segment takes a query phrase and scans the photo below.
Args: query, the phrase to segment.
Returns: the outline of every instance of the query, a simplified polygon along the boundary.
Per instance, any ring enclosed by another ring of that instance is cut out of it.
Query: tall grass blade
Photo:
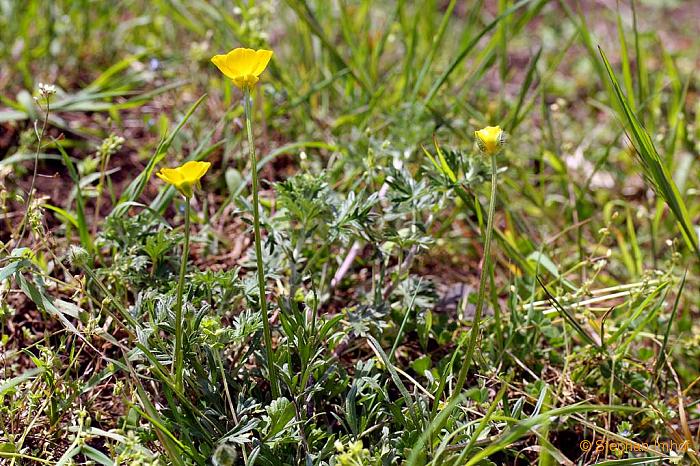
[[[121,215],[127,210],[122,207],[126,203],[134,202],[142,193],[156,166],[165,156],[168,149],[181,129],[208,94],[204,94],[193,104],[170,135],[160,143],[152,157],[150,158],[146,167],[129,185],[122,194],[117,204],[110,215]]]
[[[67,167],[69,174],[76,187],[76,220],[81,244],[88,252],[92,253],[94,249],[91,235],[90,235],[85,214],[85,205],[82,193],[80,176],[77,169],[61,144],[55,138],[53,140],[60,153],[65,166]]]
[[[618,8],[616,16],[616,21],[618,32],[618,36],[620,47],[620,56],[622,64],[623,79],[630,107],[633,111],[637,112],[637,107],[635,99],[631,68],[630,64],[628,48],[621,16],[619,9],[619,1],[618,4]]]
[[[629,102],[623,93],[610,64],[603,50],[599,46],[599,51],[613,89],[613,95],[610,97],[615,99],[619,105],[618,115],[628,128],[631,134],[630,138],[639,157],[643,173],[658,195],[664,200],[676,219],[681,229],[682,234],[688,245],[700,257],[700,250],[696,233],[691,221],[685,204],[672,177],[656,149],[650,136],[646,131],[630,106]]]
[[[521,112],[527,92],[534,79],[538,63],[542,53],[542,47],[540,47],[530,61],[526,73],[525,78],[519,92],[517,103],[510,112],[510,116],[506,118],[507,122],[504,126],[504,130],[508,133],[511,133],[518,125],[524,116],[521,116]]]
[[[316,18],[308,4],[305,0],[286,0],[286,2],[295,12],[300,19],[305,22],[313,34],[320,40],[323,45],[331,54],[337,60],[346,68],[349,70],[351,75],[365,91],[370,91],[370,86],[365,75],[354,67],[351,64],[338,50],[337,48],[324,32],[322,27]]]
[[[414,401],[407,389],[401,380],[394,366],[391,362],[379,343],[374,337],[368,335],[367,338],[368,342],[372,347],[375,352],[379,355],[388,371],[392,380],[399,390],[405,402],[414,423],[417,426],[421,424],[420,419],[419,412],[416,408]]]
[[[539,277],[538,275],[536,278],[551,304],[559,313],[574,329],[586,342],[592,345],[599,346],[589,334],[581,325],[573,314],[563,306],[559,302],[550,292]]]
[[[687,274],[687,270],[686,270],[681,280],[673,307],[666,329],[664,336],[663,343],[662,343],[654,370],[657,380],[661,369],[661,368],[665,362],[666,356],[666,350],[668,343],[671,328],[678,310],[682,294],[685,286]]]
[[[425,60],[416,80],[413,91],[414,100],[415,99],[426,75],[434,60],[436,54],[442,43],[443,38],[456,4],[456,0],[451,0],[445,11],[437,33],[433,38],[430,50]]]
[[[470,466],[478,464],[482,461],[495,453],[504,449],[526,435],[533,429],[539,426],[543,426],[548,424],[558,417],[576,413],[599,412],[617,412],[621,413],[625,412],[629,413],[641,411],[637,407],[618,405],[605,405],[575,404],[569,406],[553,409],[539,415],[530,417],[520,422],[500,435],[498,439],[490,444],[471,458],[465,465]]]
[[[498,16],[485,27],[463,47],[452,61],[448,67],[438,78],[433,84],[429,92],[424,99],[423,103],[426,105],[430,103],[435,95],[444,84],[457,67],[475,47],[486,34],[496,27],[501,20],[534,0],[522,0]]]

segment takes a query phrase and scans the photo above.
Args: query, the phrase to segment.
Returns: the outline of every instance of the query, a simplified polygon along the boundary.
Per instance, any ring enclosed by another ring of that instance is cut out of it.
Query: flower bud
[[[505,144],[506,140],[505,132],[498,126],[489,126],[475,132],[475,136],[478,147],[484,153],[490,155],[497,154]]]
[[[79,246],[71,245],[68,250],[67,256],[69,263],[73,266],[78,267],[82,267],[88,264],[90,260],[90,256],[87,250]]]

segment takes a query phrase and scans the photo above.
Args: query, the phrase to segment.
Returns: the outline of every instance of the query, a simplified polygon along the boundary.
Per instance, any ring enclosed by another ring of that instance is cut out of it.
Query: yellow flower
[[[219,69],[224,75],[231,79],[236,86],[241,89],[252,89],[258,81],[260,75],[266,68],[273,54],[270,50],[256,50],[245,48],[237,48],[224,55],[215,55],[211,60]]]
[[[179,167],[173,168],[161,168],[156,175],[164,181],[172,185],[184,196],[188,198],[192,197],[194,187],[199,186],[200,180],[208,170],[211,164],[210,162],[193,161],[189,161]]]
[[[480,150],[485,153],[491,155],[495,154],[500,151],[501,147],[505,144],[505,132],[498,126],[489,126],[475,132],[476,140]]]

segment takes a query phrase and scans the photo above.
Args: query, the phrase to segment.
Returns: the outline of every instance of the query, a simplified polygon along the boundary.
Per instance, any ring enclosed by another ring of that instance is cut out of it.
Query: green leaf
[[[87,445],[83,445],[81,448],[81,453],[96,462],[105,466],[112,466],[116,463],[112,460],[103,453],[96,449]]]
[[[92,238],[88,230],[87,221],[85,214],[85,205],[80,182],[81,182],[79,173],[72,161],[58,140],[54,138],[53,140],[61,155],[64,164],[67,168],[70,176],[74,183],[77,191],[76,202],[76,222],[81,244],[87,251],[91,253],[94,251]]]
[[[666,203],[678,222],[683,236],[687,243],[696,253],[700,259],[700,250],[696,233],[691,222],[686,206],[670,173],[657,151],[650,136],[644,128],[632,109],[628,100],[623,93],[610,64],[603,50],[599,46],[599,50],[612,85],[612,94],[611,98],[616,99],[619,105],[618,115],[625,124],[629,130],[629,136],[639,157],[644,176],[649,181],[656,192]]]
[[[554,277],[559,279],[560,275],[557,265],[545,254],[539,251],[535,251],[527,256],[527,260],[534,263],[536,265],[538,264],[545,268]]]
[[[26,371],[20,375],[0,382],[0,396],[2,396],[10,390],[22,383],[26,381],[34,378],[45,370],[42,368],[33,368]]]
[[[595,346],[599,346],[578,321],[576,317],[568,310],[560,304],[556,298],[552,295],[538,276],[536,278],[541,287],[544,291],[548,299],[552,305],[559,313],[574,329],[587,343]]]
[[[58,319],[66,329],[78,336],[83,337],[76,328],[55,306],[51,297],[46,292],[40,275],[34,275],[34,282],[29,281],[20,273],[15,273],[15,279],[20,288],[37,306],[41,310]]]
[[[25,259],[17,260],[12,262],[4,267],[0,268],[0,282],[6,279],[16,272],[22,269],[31,265],[31,262]]]
[[[452,182],[455,183],[457,182],[457,178],[455,174],[447,162],[443,152],[442,151],[439,146],[437,139],[435,135],[433,135],[433,139],[436,151],[440,162],[440,166],[443,173],[445,173]]]
[[[269,420],[268,432],[265,436],[265,439],[270,439],[283,430],[287,425],[295,416],[295,410],[294,405],[288,399],[281,397],[272,401],[267,409]]]
[[[417,373],[421,375],[426,371],[430,369],[432,365],[432,361],[429,355],[423,355],[416,359],[410,363],[411,368]]]

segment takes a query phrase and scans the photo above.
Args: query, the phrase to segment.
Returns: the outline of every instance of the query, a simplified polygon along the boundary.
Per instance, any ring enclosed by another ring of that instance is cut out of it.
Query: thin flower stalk
[[[189,255],[190,231],[190,197],[185,197],[185,210],[184,239],[183,251],[181,261],[177,291],[177,298],[175,310],[175,341],[174,366],[176,381],[176,386],[180,391],[183,387],[183,365],[184,361],[183,340],[183,322],[182,315],[185,275],[186,275],[187,262]]]
[[[55,86],[40,84],[40,96],[44,98],[46,108],[41,130],[37,132],[35,125],[35,131],[38,140],[34,158],[33,174],[26,204],[27,208],[24,214],[22,221],[19,235],[15,244],[17,248],[20,246],[26,231],[26,227],[29,222],[28,216],[33,199],[38,170],[39,158],[45,133],[47,128],[50,111],[50,97],[56,93]]]
[[[173,353],[173,370],[175,378],[175,385],[178,390],[182,390],[184,386],[183,368],[184,364],[183,331],[183,315],[184,285],[189,254],[190,236],[190,222],[191,200],[195,188],[200,186],[200,181],[211,165],[209,162],[190,161],[177,168],[162,168],[156,175],[165,182],[175,187],[183,196],[185,200],[185,206],[184,241],[177,290],[175,312],[175,345]]]
[[[247,48],[236,48],[225,54],[215,55],[210,61],[237,87],[243,91],[247,135],[251,161],[251,170],[253,202],[253,212],[257,273],[259,289],[259,305],[262,319],[269,378],[273,398],[279,397],[280,393],[274,358],[270,325],[267,308],[264,266],[260,226],[259,203],[259,185],[256,155],[252,129],[252,100],[251,93],[258,81],[260,76],[266,68],[274,52],[265,49],[255,50]]]
[[[277,398],[280,394],[275,365],[270,326],[267,307],[265,277],[263,259],[262,242],[260,228],[259,197],[259,182],[257,166],[257,161],[252,129],[252,101],[250,93],[250,87],[244,88],[244,106],[247,136],[251,162],[251,169],[253,204],[253,221],[258,283],[259,289],[259,305],[262,318],[264,339],[265,343],[269,377],[273,397]]]
[[[487,127],[475,133],[477,144],[483,153],[490,155],[491,161],[491,188],[483,254],[483,261],[481,269],[477,300],[465,357],[459,372],[452,396],[453,398],[459,395],[464,385],[468,371],[471,366],[480,329],[480,325],[486,293],[486,285],[491,265],[491,255],[490,251],[493,233],[493,222],[495,211],[497,183],[497,161],[496,156],[505,142],[505,136],[500,127]]]

